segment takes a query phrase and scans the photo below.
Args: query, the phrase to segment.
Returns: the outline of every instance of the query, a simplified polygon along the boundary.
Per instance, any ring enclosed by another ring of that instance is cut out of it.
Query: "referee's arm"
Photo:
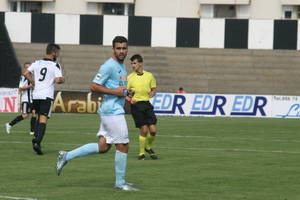
[[[151,98],[156,95],[156,91],[157,93],[156,88],[151,88],[151,90],[149,94],[150,99]]]

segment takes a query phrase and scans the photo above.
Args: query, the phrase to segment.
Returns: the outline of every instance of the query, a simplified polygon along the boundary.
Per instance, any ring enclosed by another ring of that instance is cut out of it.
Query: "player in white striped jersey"
[[[33,92],[32,85],[23,75],[21,75],[21,78],[19,84],[19,89],[21,96],[21,115],[19,115],[10,122],[5,124],[6,128],[6,132],[9,134],[11,132],[11,128],[19,122],[23,120],[24,119],[28,118],[30,113],[32,113],[30,131],[30,135],[33,135],[34,133],[34,128],[36,123],[36,119],[35,110],[32,109],[32,102],[33,104],[32,97],[32,90]],[[27,62],[26,61],[23,65],[24,70],[25,70],[29,67],[31,63]]]
[[[59,55],[60,51],[60,47],[56,44],[51,43],[47,45],[46,52],[46,57],[43,59],[35,61],[23,74],[30,82],[34,86],[33,95],[33,108],[35,109],[38,116],[38,121],[34,133],[34,137],[32,141],[33,149],[38,155],[42,155],[43,153],[41,150],[41,143],[45,133],[46,127],[47,122],[50,117],[54,97],[55,83],[60,84],[64,82],[64,79],[60,65],[56,61]]]

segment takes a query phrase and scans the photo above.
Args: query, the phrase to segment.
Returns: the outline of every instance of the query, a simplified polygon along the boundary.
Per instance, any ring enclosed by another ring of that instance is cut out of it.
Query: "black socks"
[[[31,120],[31,132],[34,132],[35,130],[36,121],[36,117],[32,117]]]
[[[46,128],[46,124],[44,123],[37,123],[35,130],[34,136],[35,136],[33,140],[34,140],[34,143],[36,143],[40,145],[40,143],[41,143],[45,133]]]
[[[21,121],[25,118],[22,117],[22,115],[20,115],[18,116],[8,124],[12,126]]]

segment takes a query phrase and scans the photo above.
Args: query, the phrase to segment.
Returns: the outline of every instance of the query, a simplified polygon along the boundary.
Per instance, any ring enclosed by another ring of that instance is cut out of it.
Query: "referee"
[[[140,129],[139,144],[139,153],[138,160],[146,160],[145,151],[150,155],[151,159],[156,159],[158,158],[152,148],[152,144],[155,138],[156,133],[157,129],[156,125],[157,121],[152,105],[148,100],[156,94],[156,81],[152,73],[148,72],[143,69],[143,59],[141,55],[135,54],[130,58],[133,71],[128,77],[128,83],[127,87],[131,94],[132,98],[127,98],[131,103],[131,113],[135,123],[135,126]]]

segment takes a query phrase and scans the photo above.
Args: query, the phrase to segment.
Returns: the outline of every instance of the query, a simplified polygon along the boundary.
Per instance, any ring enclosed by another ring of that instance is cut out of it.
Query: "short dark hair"
[[[128,41],[126,37],[122,36],[117,36],[113,39],[112,43],[113,49],[115,47],[115,43],[128,43]]]
[[[59,45],[53,43],[49,43],[47,46],[46,50],[46,54],[48,55],[52,53],[56,52],[61,49]]]
[[[31,65],[31,62],[27,61],[26,62],[25,61],[23,65]]]
[[[143,59],[141,55],[140,54],[136,54],[134,55],[129,59],[132,61],[136,60],[141,63],[143,62]]]

